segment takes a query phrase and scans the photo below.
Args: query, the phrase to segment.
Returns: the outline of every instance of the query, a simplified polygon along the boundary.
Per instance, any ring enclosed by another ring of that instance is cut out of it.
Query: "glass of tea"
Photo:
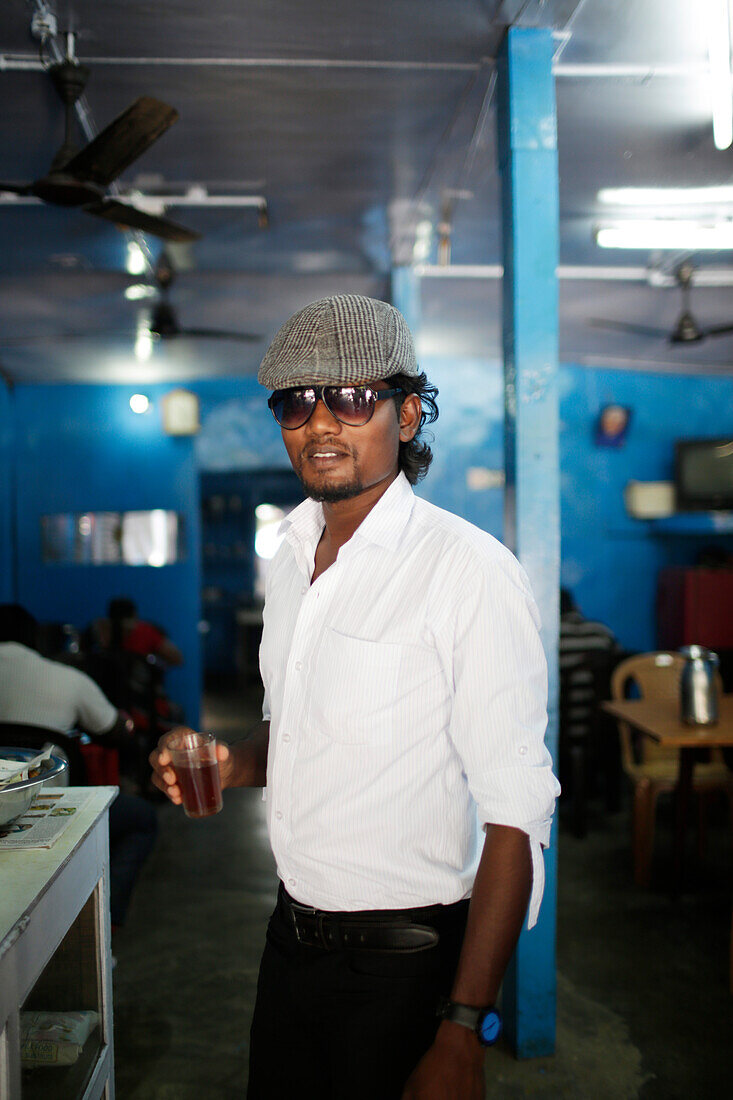
[[[212,734],[195,732],[190,730],[174,730],[164,738],[163,744],[170,754],[178,785],[181,791],[183,808],[188,817],[198,819],[218,813],[222,808],[222,796],[219,771],[216,755],[216,740]]]

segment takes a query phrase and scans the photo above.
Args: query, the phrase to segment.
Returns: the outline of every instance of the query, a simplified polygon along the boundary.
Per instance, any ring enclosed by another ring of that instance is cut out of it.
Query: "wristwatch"
[[[481,1045],[485,1047],[492,1046],[498,1039],[501,1032],[502,1024],[500,1015],[494,1006],[479,1008],[454,1002],[447,998],[443,998],[439,1004],[437,1014],[440,1018],[451,1021],[467,1028],[475,1033]]]

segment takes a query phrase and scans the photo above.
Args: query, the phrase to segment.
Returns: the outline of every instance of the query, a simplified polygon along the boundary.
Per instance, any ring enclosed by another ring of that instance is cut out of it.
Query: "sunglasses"
[[[395,396],[403,391],[395,388],[379,390],[364,386],[304,386],[277,390],[268,398],[268,404],[278,424],[285,430],[292,430],[302,427],[309,419],[320,399],[335,419],[348,426],[364,426],[371,420],[377,401]]]

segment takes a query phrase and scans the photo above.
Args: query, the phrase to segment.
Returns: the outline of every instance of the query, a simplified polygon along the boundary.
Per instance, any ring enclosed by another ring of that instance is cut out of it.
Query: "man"
[[[121,735],[127,731],[129,719],[118,712],[91,678],[79,670],[43,657],[37,650],[38,622],[21,604],[0,605],[0,722],[35,726],[62,733],[78,728],[90,734]]]
[[[131,719],[112,705],[94,681],[80,670],[43,657],[37,650],[38,622],[21,604],[0,605],[0,743],[41,747],[44,741],[53,741],[53,734],[66,734],[72,730],[82,730],[100,742],[119,747],[126,743],[133,731]],[[124,923],[134,884],[155,842],[157,831],[157,818],[153,806],[139,798],[121,792],[110,807],[109,818],[110,850],[110,913],[114,930]],[[72,772],[84,769],[83,758],[75,740],[70,742],[64,735],[63,747],[68,753]],[[77,774],[71,781],[82,781]]]
[[[269,570],[260,661],[265,690],[264,721],[245,743],[218,750],[223,786],[266,784],[268,826],[282,884],[262,960],[251,1038],[249,1100],[320,1097],[332,1100],[478,1100],[483,1097],[484,1047],[499,1031],[494,1003],[532,892],[530,923],[535,921],[543,884],[541,845],[547,843],[557,785],[543,740],[546,718],[546,672],[534,605],[524,573],[510,553],[487,533],[413,496],[411,485],[426,472],[433,455],[419,437],[423,423],[436,417],[435,392],[418,368],[409,331],[401,315],[385,302],[344,294],[314,303],[290,318],[273,340],[259,373],[294,469],[310,497],[284,520],[285,539]],[[167,753],[152,755],[158,785],[177,803],[181,794]]]

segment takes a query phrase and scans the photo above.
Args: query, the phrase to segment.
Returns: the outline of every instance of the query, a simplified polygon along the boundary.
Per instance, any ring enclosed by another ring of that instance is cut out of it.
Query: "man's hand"
[[[182,797],[176,774],[173,767],[170,753],[162,747],[163,737],[157,747],[149,756],[149,761],[153,770],[152,781],[154,785],[164,793],[174,804],[178,805],[182,803]],[[229,785],[234,768],[233,760],[228,746],[218,741],[216,747],[216,752],[222,789]],[[189,733],[193,731],[184,727],[178,727],[171,732]]]
[[[484,1051],[477,1039],[468,1029],[445,1020],[440,1026],[434,1042],[420,1061],[408,1080],[402,1095],[402,1100],[484,1100],[485,1093],[484,1066]]]

